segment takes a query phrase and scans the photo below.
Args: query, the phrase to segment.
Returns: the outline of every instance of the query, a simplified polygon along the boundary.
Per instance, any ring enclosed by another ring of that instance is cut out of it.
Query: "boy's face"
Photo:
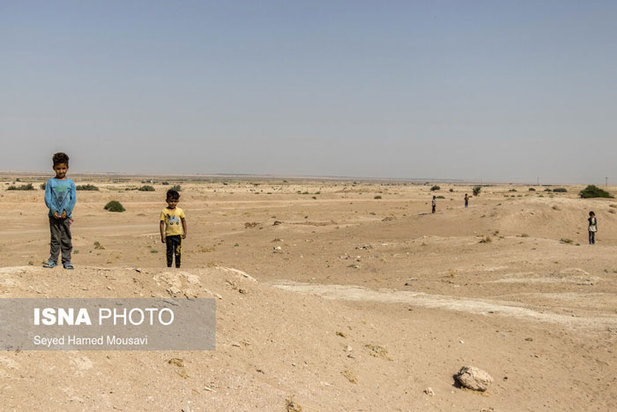
[[[179,199],[167,198],[166,200],[169,209],[175,209],[179,201]]]
[[[64,179],[68,170],[68,165],[65,163],[59,163],[53,166],[53,168],[56,174],[56,178],[59,179]]]

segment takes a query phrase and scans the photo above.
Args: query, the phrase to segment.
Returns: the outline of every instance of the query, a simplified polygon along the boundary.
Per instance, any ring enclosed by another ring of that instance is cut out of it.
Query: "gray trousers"
[[[57,219],[53,217],[49,217],[50,225],[50,231],[51,235],[50,248],[50,260],[54,262],[58,262],[58,257],[61,250],[62,252],[62,263],[71,262],[72,243],[72,239],[70,227],[72,220],[71,218]]]

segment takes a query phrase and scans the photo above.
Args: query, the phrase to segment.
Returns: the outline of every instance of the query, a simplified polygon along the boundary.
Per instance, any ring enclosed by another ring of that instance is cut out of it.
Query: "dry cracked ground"
[[[617,201],[610,199],[579,199],[579,186],[566,186],[567,192],[553,192],[552,187],[511,185],[487,186],[464,209],[463,196],[473,188],[469,185],[441,183],[439,191],[430,191],[432,184],[282,180],[259,181],[172,177],[145,183],[139,178],[111,176],[74,176],[77,184],[93,183],[99,191],[79,191],[73,226],[74,271],[41,268],[48,252],[49,234],[40,176],[5,176],[0,185],[0,291],[1,298],[32,297],[204,297],[216,299],[216,350],[208,351],[0,351],[0,387],[3,410],[102,410],[441,411],[617,410],[615,345],[617,341]],[[168,187],[162,181],[182,185],[180,205],[185,211],[189,227],[181,269],[166,269],[157,222]],[[464,365],[478,366],[495,379],[487,392],[479,393],[457,387],[452,376]],[[591,209],[597,213],[600,229],[596,246],[587,245],[586,216]],[[110,200],[119,200],[127,210],[121,214],[102,209]],[[33,183],[35,191],[6,191],[13,184]],[[432,194],[439,196],[436,214],[429,213]],[[153,186],[155,191],[135,190],[146,184]]]

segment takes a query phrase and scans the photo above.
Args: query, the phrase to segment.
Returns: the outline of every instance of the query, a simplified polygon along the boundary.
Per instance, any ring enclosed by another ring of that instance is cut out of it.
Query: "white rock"
[[[455,376],[456,381],[463,387],[473,390],[485,392],[487,390],[489,385],[493,382],[493,378],[486,372],[476,367],[470,366],[463,366]]]

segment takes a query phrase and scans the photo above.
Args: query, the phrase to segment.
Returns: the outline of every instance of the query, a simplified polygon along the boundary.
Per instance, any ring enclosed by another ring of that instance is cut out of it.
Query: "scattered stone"
[[[171,288],[166,289],[167,292],[170,296],[175,297],[180,294],[182,294],[182,291],[178,288],[174,286],[169,287]]]
[[[341,337],[345,338],[347,337],[345,333],[340,331],[336,331],[336,335]]]
[[[463,366],[459,371],[454,377],[457,382],[463,387],[469,389],[483,392],[487,390],[489,386],[493,381],[493,378],[486,372],[476,367],[472,366]]]
[[[273,226],[281,225],[283,222],[277,220],[273,222]]]
[[[260,224],[256,222],[246,222],[244,225],[245,229],[248,229],[257,227]]]
[[[423,391],[426,395],[430,396],[434,396],[435,395],[433,390],[431,390],[433,389],[429,387],[423,390],[425,391]]]

